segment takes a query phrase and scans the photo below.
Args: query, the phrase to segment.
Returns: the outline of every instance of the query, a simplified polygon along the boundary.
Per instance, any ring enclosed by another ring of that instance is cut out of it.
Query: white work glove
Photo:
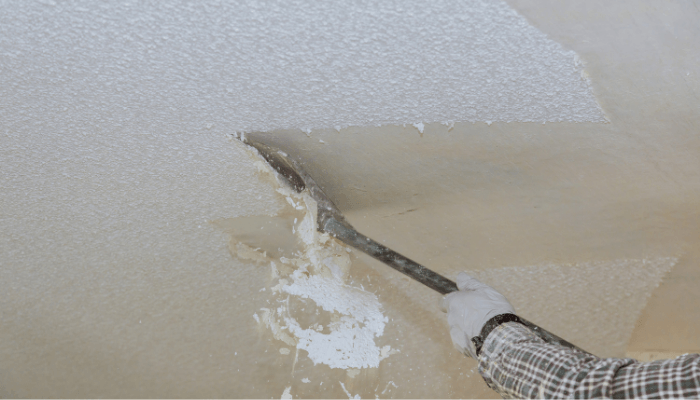
[[[444,297],[441,305],[442,311],[448,313],[448,322],[453,343],[464,355],[477,359],[476,350],[471,338],[480,335],[482,328],[488,320],[500,314],[515,313],[514,309],[507,299],[496,290],[463,272],[459,272],[456,283],[460,291],[452,292]]]

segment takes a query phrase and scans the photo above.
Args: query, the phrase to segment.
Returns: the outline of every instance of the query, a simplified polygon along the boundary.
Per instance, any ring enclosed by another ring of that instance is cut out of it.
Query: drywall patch
[[[595,262],[566,265],[548,265],[504,268],[466,272],[471,275],[496,288],[513,304],[517,312],[533,322],[578,345],[601,356],[624,356],[627,344],[635,325],[652,292],[677,262],[678,258],[626,259],[603,262]]]
[[[0,108],[0,118],[8,126],[43,127],[54,132],[101,132],[110,128],[122,132],[239,132],[326,128],[454,121],[605,122],[605,118],[573,52],[550,39],[501,0],[382,1],[306,0],[234,1],[201,0],[195,3],[177,0],[165,6],[158,2],[119,2],[71,0],[50,7],[38,1],[13,2],[3,9],[0,21],[4,33],[0,39],[4,54],[0,98],[11,99],[13,106]]]

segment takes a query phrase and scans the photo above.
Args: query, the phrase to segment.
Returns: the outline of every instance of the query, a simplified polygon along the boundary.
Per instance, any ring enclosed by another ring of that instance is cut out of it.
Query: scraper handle
[[[339,221],[334,218],[328,218],[324,224],[324,231],[345,243],[367,254],[440,293],[443,295],[458,290],[456,283],[400,254],[365,236],[346,224]]]
[[[325,220],[321,229],[350,246],[360,250],[378,260],[438,292],[444,295],[459,290],[456,283],[375,241],[359,233],[346,222],[342,222],[330,217]],[[588,353],[571,343],[520,317],[522,323],[529,328],[547,343],[559,345],[583,352]]]

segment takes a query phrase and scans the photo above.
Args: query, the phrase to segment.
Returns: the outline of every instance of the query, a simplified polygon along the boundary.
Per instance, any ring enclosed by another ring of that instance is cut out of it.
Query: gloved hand
[[[453,343],[462,353],[477,360],[476,350],[471,338],[480,335],[481,330],[485,323],[496,315],[515,312],[513,307],[504,296],[489,286],[463,272],[459,272],[456,281],[459,291],[450,293],[443,298],[441,306],[443,312],[448,312],[448,322]]]

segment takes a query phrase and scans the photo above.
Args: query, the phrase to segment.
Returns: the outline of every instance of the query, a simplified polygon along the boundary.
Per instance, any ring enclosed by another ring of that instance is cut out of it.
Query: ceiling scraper
[[[458,290],[456,283],[402,255],[363,235],[357,231],[349,224],[340,211],[316,183],[311,176],[304,171],[299,162],[289,155],[277,148],[244,136],[240,139],[246,144],[255,148],[271,167],[277,171],[289,184],[293,189],[300,193],[307,189],[311,196],[317,203],[317,231],[326,233],[343,242],[365,253],[438,292],[444,295]],[[582,351],[580,348],[536,325],[520,317],[521,321],[547,342],[564,346]]]

